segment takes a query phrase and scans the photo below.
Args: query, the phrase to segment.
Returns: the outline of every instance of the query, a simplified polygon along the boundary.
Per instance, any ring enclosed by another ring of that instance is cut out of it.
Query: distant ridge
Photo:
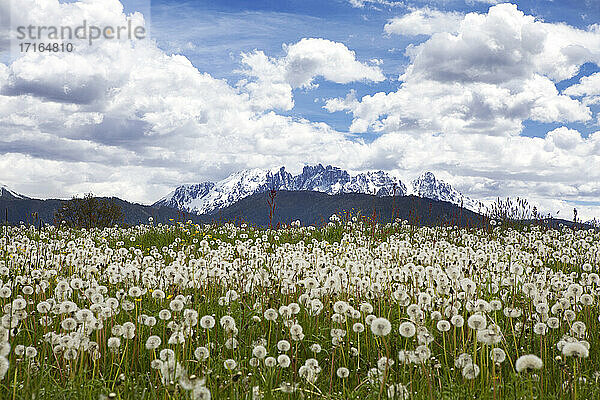
[[[318,225],[328,222],[331,215],[350,212],[353,216],[361,215],[368,218],[373,218],[377,222],[383,223],[392,221],[392,217],[408,221],[412,224],[422,226],[444,225],[466,227],[481,227],[487,225],[488,218],[484,216],[457,206],[451,203],[413,196],[384,196],[368,195],[360,193],[342,193],[331,195],[322,192],[310,191],[279,191],[276,196],[275,216],[272,222],[274,226],[278,224],[287,224],[298,219],[303,225]],[[244,221],[258,225],[265,226],[269,223],[266,205],[267,193],[255,193],[214,214],[202,217],[216,221],[220,220],[227,221]]]
[[[4,197],[4,199],[26,199],[27,197],[15,192],[10,189],[5,185],[0,185],[0,197]]]
[[[438,226],[480,227],[488,225],[487,217],[449,202],[419,197],[413,195],[397,196],[381,196],[358,193],[340,193],[331,195],[323,192],[309,191],[289,191],[283,190],[277,192],[275,214],[272,222],[273,226],[298,220],[304,225],[320,225],[328,222],[332,214],[345,213],[350,212],[353,216],[361,215],[382,224],[391,221],[393,216],[419,226]],[[151,206],[132,203],[116,198],[112,198],[122,209],[124,216],[122,223],[130,225],[147,224],[151,216],[154,224],[190,221],[197,223],[229,222],[250,224],[264,227],[269,225],[267,202],[268,193],[260,192],[241,199],[230,206],[224,207],[211,214],[199,215],[164,206]],[[53,199],[44,200],[34,199],[21,195],[15,196],[8,190],[10,194],[4,192],[0,199],[0,224],[7,222],[11,224],[27,223],[35,225],[55,223],[54,214],[65,200]],[[548,227],[573,226],[573,222],[555,219],[551,219],[544,222]],[[577,223],[578,227],[587,228],[591,227]],[[540,223],[540,221],[530,221],[527,223]]]

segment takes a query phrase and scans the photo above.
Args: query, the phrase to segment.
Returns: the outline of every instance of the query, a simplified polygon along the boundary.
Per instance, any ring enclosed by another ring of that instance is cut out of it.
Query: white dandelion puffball
[[[204,315],[200,320],[200,326],[204,329],[212,329],[215,325],[215,318],[210,315]]]
[[[400,325],[399,330],[400,335],[406,338],[409,338],[414,336],[416,332],[416,328],[414,324],[412,322],[406,321]]]
[[[451,326],[450,322],[449,322],[445,320],[439,320],[437,323],[437,329],[441,332],[446,332],[450,330]]]
[[[153,335],[149,336],[147,340],[145,345],[148,350],[154,350],[161,346],[161,339],[159,336]]]
[[[223,364],[226,369],[230,371],[234,370],[237,366],[237,362],[235,360],[231,359],[228,359],[224,361],[224,364]]]
[[[381,317],[380,318],[376,318],[371,324],[371,329],[374,335],[379,336],[387,336],[391,331],[391,325],[390,321],[385,318]]]
[[[543,366],[543,361],[537,356],[533,354],[528,354],[522,356],[518,358],[515,364],[515,368],[518,373],[525,372],[532,370],[540,370]]]
[[[581,342],[568,342],[564,344],[562,350],[562,354],[568,357],[583,358],[587,358],[589,355],[589,351],[587,347]]]
[[[337,376],[342,379],[344,379],[348,377],[350,373],[349,369],[344,367],[339,367],[336,372]]]
[[[25,348],[25,356],[30,359],[35,358],[37,355],[37,350],[35,347],[29,346]]]
[[[267,353],[267,351],[265,347],[261,345],[255,346],[252,352],[253,356],[259,359],[263,359],[266,357]]]
[[[278,316],[278,312],[274,309],[270,308],[265,311],[264,314],[263,313],[265,319],[269,321],[274,321],[276,320]]]
[[[192,398],[196,400],[210,400],[211,398],[211,394],[210,390],[206,387],[201,385],[195,385],[193,389],[192,390]]]
[[[208,359],[210,355],[209,349],[207,347],[201,346],[194,351],[194,355],[197,360],[199,361],[203,361]]]
[[[468,318],[467,323],[467,324],[471,329],[476,330],[480,330],[485,329],[485,328],[487,324],[486,318],[484,315],[480,314],[473,314]]]
[[[359,322],[357,322],[353,324],[353,328],[352,328],[355,333],[360,333],[364,332],[365,329],[363,324]]]
[[[500,348],[493,348],[490,353],[490,356],[493,361],[500,364],[500,363],[504,362],[506,358],[506,354],[504,350]]]
[[[281,340],[277,343],[277,347],[280,352],[285,352],[289,351],[291,347],[290,343],[286,340]]]
[[[450,321],[454,326],[459,328],[463,326],[464,324],[464,318],[460,315],[455,315],[453,316],[452,316]]]
[[[270,356],[264,359],[265,366],[266,366],[271,368],[276,366],[277,365],[277,361],[274,357]]]
[[[480,372],[480,367],[475,364],[471,363],[466,365],[465,365],[462,370],[462,374],[464,378],[470,380],[474,379],[478,376]]]
[[[290,358],[286,354],[282,354],[278,356],[277,361],[280,367],[284,368],[288,368],[290,366],[291,362]]]

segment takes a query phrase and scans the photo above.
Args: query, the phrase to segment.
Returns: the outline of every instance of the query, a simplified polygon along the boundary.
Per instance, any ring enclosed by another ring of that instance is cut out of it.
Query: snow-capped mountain
[[[485,209],[484,204],[465,196],[454,188],[449,184],[436,178],[432,172],[426,172],[412,181],[410,194],[420,197],[428,198],[436,200],[449,202],[477,212]]]
[[[289,188],[281,188],[289,190],[305,190],[323,192],[330,194],[347,193],[360,193],[381,196],[390,196],[394,194],[394,189],[397,196],[406,195],[406,186],[397,178],[383,171],[361,173],[356,175],[352,176],[346,171],[339,168],[330,166],[324,167],[320,164],[314,166],[305,166],[301,174],[293,177],[293,187]]]
[[[292,190],[294,177],[282,168],[278,170],[249,169],[236,172],[218,183],[206,182],[199,184],[180,186],[153,205],[165,206],[199,214],[205,214],[210,213],[220,208],[228,206],[243,198],[259,192],[265,192],[273,188],[277,190]]]
[[[348,193],[362,193],[380,196],[405,195],[407,190],[405,185],[397,178],[383,171],[361,173],[353,176],[341,168],[319,165],[313,166],[305,166],[300,174],[294,176],[282,167],[277,170],[250,169],[237,172],[218,182],[206,182],[199,184],[181,186],[154,204],[156,206],[165,206],[199,214],[204,214],[213,212],[220,208],[228,206],[243,198],[255,193],[266,192],[272,189],[279,190],[302,190],[324,192],[329,194]]]
[[[4,185],[0,185],[0,197],[4,197],[20,199],[23,199],[28,198],[20,194],[13,191],[6,186]]]
[[[485,210],[482,203],[465,196],[456,190],[449,184],[436,178],[433,173],[427,172],[411,182],[411,186],[407,189],[406,185],[398,178],[384,171],[365,172],[353,175],[337,167],[317,165],[305,166],[300,174],[294,175],[286,171],[284,166],[278,169],[250,169],[239,171],[220,181],[180,186],[163,198],[156,202],[153,206],[165,206],[199,214],[210,214],[221,208],[226,207],[252,194],[266,192],[272,189],[296,191],[302,190],[322,192],[330,194],[349,193],[360,193],[381,196],[402,196],[412,194],[420,197],[449,202],[477,212]]]
[[[184,185],[180,186],[156,203],[165,206],[172,208],[179,208],[184,210],[186,204],[189,204],[198,198],[202,198],[208,195],[215,184],[212,182],[203,182],[205,183]]]

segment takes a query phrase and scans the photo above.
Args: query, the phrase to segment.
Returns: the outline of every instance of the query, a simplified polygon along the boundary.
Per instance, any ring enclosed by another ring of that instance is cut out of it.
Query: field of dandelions
[[[0,397],[4,399],[317,399],[600,399],[600,330],[598,317],[600,238],[598,231],[491,225],[487,228],[467,230],[449,227],[417,228],[400,221],[386,225],[335,216],[323,227],[301,227],[295,223],[277,230],[230,224],[205,226],[189,223],[155,224],[87,231],[62,228],[0,227]]]

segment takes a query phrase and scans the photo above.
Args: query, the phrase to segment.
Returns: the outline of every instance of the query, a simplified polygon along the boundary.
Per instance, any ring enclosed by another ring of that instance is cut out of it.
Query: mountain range
[[[242,199],[254,194],[267,192],[273,189],[277,191],[306,191],[321,192],[330,195],[349,193],[373,195],[378,197],[414,195],[419,197],[448,202],[476,212],[483,212],[485,208],[482,203],[463,195],[447,183],[436,178],[433,173],[427,172],[412,181],[408,187],[399,178],[384,171],[365,172],[353,175],[342,169],[330,165],[324,166],[320,164],[313,166],[305,166],[300,174],[294,175],[286,171],[284,166],[278,169],[248,169],[237,172],[218,182],[207,182],[179,186],[175,190],[152,205],[163,206],[195,214],[213,214],[222,208],[230,206]]]
[[[345,193],[331,194],[315,191],[290,191],[282,190],[277,192],[274,218],[270,222],[266,200],[268,195],[264,192],[258,192],[243,198],[231,205],[220,208],[213,214],[195,214],[164,206],[156,205],[151,206],[133,203],[117,198],[111,198],[123,211],[123,224],[134,225],[148,222],[152,216],[154,223],[171,223],[175,221],[191,221],[195,223],[230,222],[244,222],[261,226],[285,224],[298,220],[305,225],[326,223],[331,215],[349,211],[369,217],[374,217],[380,222],[388,221],[393,217],[408,220],[415,225],[439,225],[480,226],[486,222],[486,217],[464,209],[450,203],[412,196],[380,196],[357,193]],[[35,199],[17,193],[3,186],[0,190],[1,221],[13,224],[21,222],[37,226],[46,223],[55,224],[54,216],[56,212],[66,200],[56,199]]]
[[[312,191],[308,190],[294,191],[281,190],[276,193],[276,206],[273,220],[269,222],[269,213],[267,205],[268,193],[259,191],[244,197],[230,205],[220,208],[211,214],[197,214],[162,205],[144,205],[130,202],[117,198],[109,198],[121,208],[123,215],[122,224],[135,225],[148,222],[152,216],[154,223],[171,223],[175,221],[191,221],[195,223],[230,222],[243,222],[261,226],[285,224],[298,220],[304,225],[314,224],[319,225],[328,221],[331,215],[349,211],[354,215],[373,217],[379,222],[390,221],[393,217],[408,220],[411,224],[433,226],[439,225],[467,227],[486,226],[489,220],[486,216],[459,206],[454,203],[407,194],[392,196],[376,195],[382,189],[373,188],[376,194],[346,193],[329,194],[323,191]],[[58,199],[35,199],[20,194],[4,186],[0,186],[0,223],[18,224],[23,223],[38,226],[42,224],[54,224],[56,212],[66,200]],[[449,188],[438,181],[433,185],[431,177],[420,181],[428,182],[432,185],[416,185],[422,191],[429,187],[441,187],[445,195],[454,195],[455,200],[459,198]],[[547,219],[543,221],[550,227],[573,226],[573,222],[557,219]],[[589,226],[577,223],[577,226],[589,228]],[[530,223],[541,223],[533,219]]]

